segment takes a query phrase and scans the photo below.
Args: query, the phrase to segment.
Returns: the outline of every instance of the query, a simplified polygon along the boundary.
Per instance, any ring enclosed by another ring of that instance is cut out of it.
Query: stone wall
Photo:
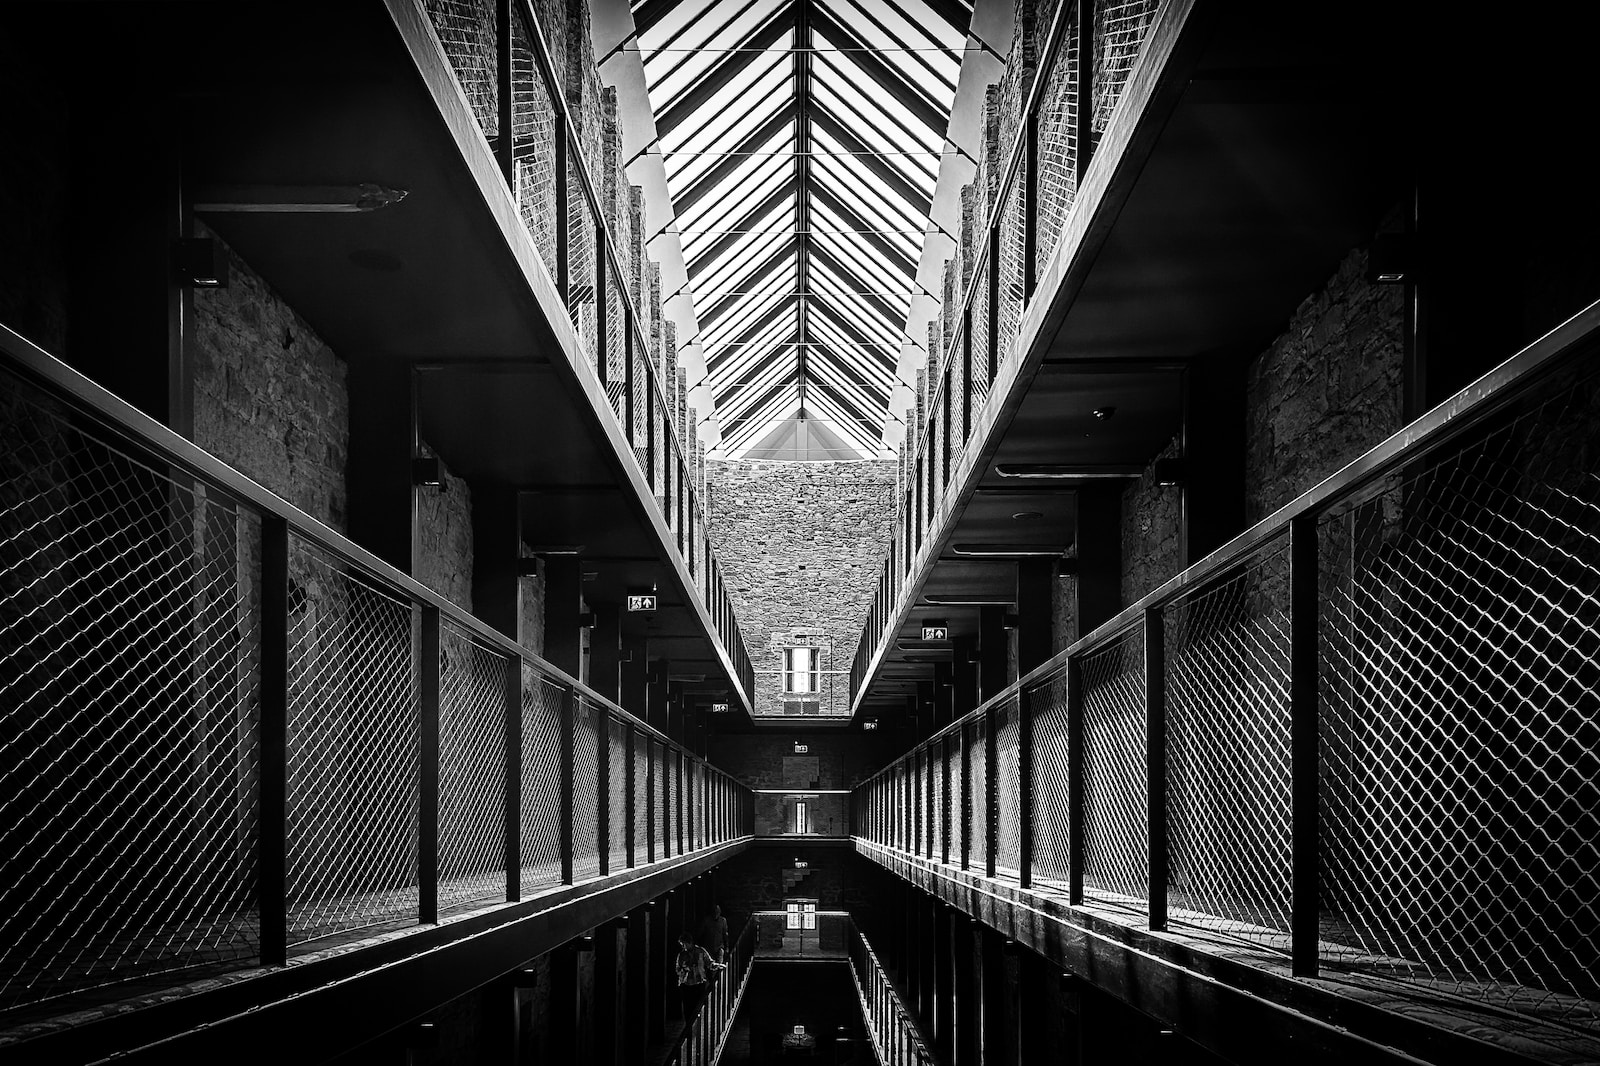
[[[1304,301],[1280,336],[1249,366],[1247,387],[1246,522],[1255,522],[1312,486],[1401,427],[1403,420],[1403,287],[1367,283],[1365,249],[1350,251],[1327,284]]]
[[[416,487],[416,542],[413,552],[413,577],[464,610],[472,611],[472,581],[474,549],[472,515],[472,494],[466,482],[455,476],[441,459],[442,488]],[[423,441],[421,448],[422,455],[434,455],[433,449]]]
[[[1134,602],[1178,572],[1184,565],[1182,488],[1158,485],[1151,472],[1156,460],[1180,455],[1180,442],[1175,438],[1152,458],[1140,479],[1124,491],[1122,502],[1122,601],[1124,605]]]
[[[781,647],[795,627],[816,630],[827,650],[822,663],[823,714],[848,712],[848,669],[860,637],[890,533],[893,514],[894,463],[883,461],[835,462],[719,461],[710,463],[710,537],[756,670],[755,713],[782,713]]]
[[[257,272],[224,245],[230,271],[228,288],[194,290],[194,331],[190,350],[193,364],[194,442],[315,518],[343,533],[347,518],[346,464],[349,444],[349,416],[345,364]],[[198,236],[214,236],[198,224]]]

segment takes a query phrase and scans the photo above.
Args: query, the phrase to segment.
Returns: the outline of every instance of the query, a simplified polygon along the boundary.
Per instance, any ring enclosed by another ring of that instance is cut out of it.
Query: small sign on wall
[[[808,744],[799,742],[795,742],[793,746],[793,750],[795,754],[806,754],[809,750]]]
[[[926,641],[944,642],[950,639],[949,627],[947,622],[943,620],[927,619],[921,627],[921,640]]]
[[[794,859],[794,869],[807,869],[809,866],[809,862],[801,859]]]
[[[649,594],[630,594],[627,598],[627,612],[654,612],[657,608],[657,596],[652,593]]]
[[[729,713],[729,703],[712,703],[710,706],[710,712],[714,714],[725,714]]]

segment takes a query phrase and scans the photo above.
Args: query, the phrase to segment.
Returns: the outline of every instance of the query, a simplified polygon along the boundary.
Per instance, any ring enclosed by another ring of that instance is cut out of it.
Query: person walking
[[[722,913],[719,905],[714,905],[710,916],[702,921],[697,938],[699,944],[706,949],[712,959],[720,963],[726,963],[728,923]]]
[[[691,1024],[697,1015],[708,991],[711,976],[725,968],[721,963],[712,958],[705,948],[697,944],[693,936],[685,930],[679,937],[679,949],[675,961],[675,969],[680,999],[681,1016],[685,1027]]]

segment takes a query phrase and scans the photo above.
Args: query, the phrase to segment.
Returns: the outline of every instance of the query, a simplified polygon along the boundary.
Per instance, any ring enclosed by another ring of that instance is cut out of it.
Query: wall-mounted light
[[[1151,469],[1152,477],[1159,486],[1179,486],[1185,483],[1186,477],[1186,465],[1184,459],[1177,457],[1167,457],[1156,460]]]
[[[951,554],[959,557],[980,558],[1023,558],[1058,557],[1063,554],[1064,547],[1056,545],[1034,544],[969,543],[958,543],[951,546]]]
[[[228,288],[228,264],[219,244],[210,238],[184,238],[175,242],[173,249],[173,267],[175,276],[179,284],[193,288]]]
[[[414,486],[433,488],[441,494],[445,492],[445,484],[442,463],[436,456],[420,456],[412,459],[412,482]]]
[[[1110,405],[1106,405],[1093,410],[1092,413],[1097,420],[1104,421],[1114,417],[1117,411],[1117,407]]]
[[[1415,266],[1415,241],[1410,235],[1401,233],[1390,233],[1377,235],[1368,251],[1367,282],[1377,284],[1395,284],[1414,280]]]
[[[1004,479],[1047,480],[1110,480],[1136,478],[1143,473],[1142,467],[1125,464],[999,464],[994,467],[995,474]]]

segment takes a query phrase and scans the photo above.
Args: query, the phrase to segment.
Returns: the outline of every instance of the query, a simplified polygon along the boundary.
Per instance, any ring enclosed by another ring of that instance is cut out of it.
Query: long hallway
[[[1600,216],[1577,137],[1597,98],[1565,10],[1485,24],[1456,8],[1388,10],[1247,0],[41,0],[0,10],[0,1055],[9,1063],[672,1064],[811,1062],[929,1066],[1600,1062]],[[717,958],[692,1025],[701,947]]]

